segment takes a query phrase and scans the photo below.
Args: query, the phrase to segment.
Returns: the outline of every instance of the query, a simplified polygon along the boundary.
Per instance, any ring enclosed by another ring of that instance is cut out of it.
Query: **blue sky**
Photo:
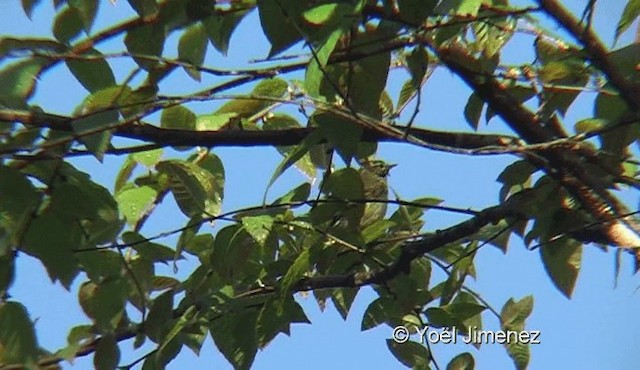
[[[582,369],[634,369],[640,349],[640,322],[636,315],[640,312],[639,279],[629,274],[631,266],[626,259],[618,287],[613,289],[614,253],[605,253],[592,246],[585,247],[582,269],[572,300],[568,300],[555,289],[544,271],[538,252],[527,251],[519,240],[512,237],[509,252],[505,255],[491,246],[483,247],[476,260],[479,278],[470,285],[499,310],[510,296],[519,299],[532,293],[535,298],[534,312],[527,323],[527,330],[541,330],[541,344],[532,346],[531,369],[575,368]],[[403,368],[386,348],[385,340],[390,338],[391,328],[381,327],[362,333],[359,328],[363,312],[374,297],[370,290],[364,289],[358,296],[346,323],[331,306],[321,314],[312,297],[298,297],[313,325],[293,325],[290,338],[280,334],[256,359],[254,369],[318,369]],[[480,208],[496,204],[499,185],[495,180],[506,164],[516,161],[516,157],[461,157],[395,144],[380,145],[379,156],[398,165],[392,172],[390,184],[405,200],[426,195],[444,199],[448,205]],[[51,350],[65,345],[67,331],[71,326],[87,322],[72,293],[57,285],[43,284],[48,278],[37,261],[20,255],[16,282],[11,291],[12,296],[26,304],[39,332],[41,344]],[[213,150],[224,160],[227,176],[224,210],[260,203],[267,183],[281,156],[271,148],[226,148]],[[416,121],[424,126],[455,130],[468,130],[462,111],[470,91],[448,71],[437,71],[425,87],[421,112]],[[243,21],[232,39],[228,56],[224,57],[210,48],[206,65],[220,67],[236,67],[246,60],[266,57],[269,47],[258,26],[257,14],[253,12]],[[43,76],[35,101],[46,109],[57,113],[70,113],[86,94],[64,67],[59,67]],[[32,21],[24,16],[17,0],[0,0],[0,34],[50,36],[52,10],[48,0],[35,10]],[[513,368],[502,345],[486,345],[479,351],[467,346],[440,345],[433,348],[441,369],[457,352],[468,351],[475,355],[479,369]],[[208,338],[198,359],[187,349],[170,365],[170,369],[193,368],[231,369]],[[599,0],[594,26],[607,44],[611,43],[614,28],[624,5],[621,0]],[[91,174],[93,179],[112,190],[114,176],[123,158],[108,158],[101,164],[90,157],[73,162]],[[178,226],[184,221],[170,199],[144,230],[148,235]],[[114,7],[104,0],[94,31],[133,15],[127,1],[119,0]],[[184,73],[178,72],[162,86],[165,92],[179,93],[199,88]],[[591,98],[585,97],[577,102],[564,120],[570,124],[591,114]],[[446,213],[430,211],[426,219],[428,229],[444,227],[461,218]],[[276,183],[270,194],[275,195],[305,180],[292,169]],[[505,57],[525,62],[531,60],[530,44],[509,46]],[[131,63],[121,60],[111,64],[119,81],[130,71]],[[505,126],[495,119],[486,126],[481,124],[481,132],[505,132]],[[391,75],[390,90],[396,93],[405,78],[397,73]],[[137,358],[131,351],[131,341],[123,345],[123,364]],[[119,38],[100,47],[104,51],[124,50]],[[165,55],[176,56],[176,34],[165,46]],[[208,103],[191,107],[198,113],[209,113],[216,107]],[[492,316],[484,315],[486,329],[498,329],[498,324]],[[90,358],[76,360],[76,368],[91,368]],[[623,194],[633,208],[638,203],[637,194]],[[188,274],[190,264],[180,264],[180,274]],[[204,78],[201,87],[213,82],[212,78]]]

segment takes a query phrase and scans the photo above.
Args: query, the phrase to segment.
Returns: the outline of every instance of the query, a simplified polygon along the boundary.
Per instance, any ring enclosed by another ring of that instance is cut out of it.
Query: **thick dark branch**
[[[199,146],[212,147],[285,146],[298,144],[316,128],[299,128],[278,130],[245,131],[241,130],[195,131],[185,130],[167,129],[147,124],[131,124],[115,127],[114,132],[115,136],[123,137],[163,146]],[[456,149],[475,149],[500,146],[505,147],[517,143],[518,139],[512,136],[438,131],[415,128],[409,128],[408,134],[418,139],[428,143]],[[72,124],[73,118],[65,116],[36,112],[13,110],[0,110],[0,120],[12,122],[18,122],[30,126],[44,127],[67,132],[72,131]],[[372,142],[404,142],[401,138],[385,135],[383,131],[364,127],[362,140]],[[400,130],[406,130],[401,126],[393,126]]]
[[[375,284],[380,285],[390,281],[401,273],[409,273],[411,262],[417,258],[459,240],[477,233],[483,227],[491,223],[499,221],[507,217],[520,217],[515,206],[516,199],[501,205],[488,208],[481,211],[475,216],[467,220],[443,230],[439,230],[434,233],[423,237],[417,240],[408,242],[404,245],[401,254],[394,264],[377,270],[339,275],[323,276],[318,276],[302,279],[292,288],[295,292],[312,290],[325,288],[356,287]],[[522,198],[516,197],[518,202]]]
[[[524,140],[529,143],[539,143],[551,141],[555,138],[550,131],[544,128],[544,122],[536,115],[524,107],[505,89],[501,83],[480,69],[481,63],[470,55],[468,50],[457,44],[452,44],[446,47],[434,49],[439,57],[451,71],[457,75],[466,83],[490,106],[493,111],[500,115],[511,128]]]

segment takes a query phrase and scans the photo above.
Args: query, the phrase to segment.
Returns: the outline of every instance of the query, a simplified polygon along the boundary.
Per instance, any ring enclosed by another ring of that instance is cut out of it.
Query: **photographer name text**
[[[537,330],[524,331],[506,330],[500,330],[496,331],[490,330],[481,330],[476,327],[470,327],[465,331],[461,331],[455,327],[439,329],[435,329],[428,327],[413,329],[419,337],[421,343],[438,344],[436,343],[451,344],[463,343],[468,344],[509,344],[513,343],[532,344],[541,344],[540,337],[541,332]],[[412,333],[406,326],[398,326],[393,329],[392,338],[396,343],[404,343],[408,341]]]

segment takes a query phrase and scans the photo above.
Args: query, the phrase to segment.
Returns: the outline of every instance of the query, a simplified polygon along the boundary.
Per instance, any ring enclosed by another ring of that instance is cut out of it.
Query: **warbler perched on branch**
[[[388,190],[387,177],[393,165],[387,164],[382,160],[369,160],[359,161],[360,167],[357,171],[352,168],[345,168],[328,174],[322,184],[321,189],[329,199],[341,200],[337,203],[321,204],[315,207],[312,213],[317,222],[329,221],[328,227],[356,232],[384,218],[387,208]]]
[[[388,200],[388,183],[387,178],[391,169],[396,165],[394,164],[389,164],[381,160],[368,160],[360,163],[361,167],[358,171],[361,177],[363,185],[363,191],[364,199],[369,200],[380,200],[384,201]],[[383,202],[374,202],[372,203],[366,203],[362,219],[360,221],[360,227],[364,228],[385,217],[387,207],[387,203]]]

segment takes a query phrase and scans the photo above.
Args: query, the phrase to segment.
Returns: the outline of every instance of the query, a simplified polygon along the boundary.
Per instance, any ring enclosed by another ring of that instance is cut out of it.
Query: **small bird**
[[[384,201],[388,200],[388,182],[387,178],[391,169],[396,166],[393,164],[389,164],[381,160],[367,160],[360,163],[361,167],[358,171],[361,177],[363,185],[363,195],[365,200],[379,200]],[[366,203],[363,215],[360,221],[360,228],[365,228],[371,225],[377,221],[385,217],[387,208],[387,203],[383,202],[375,202],[371,203]]]

